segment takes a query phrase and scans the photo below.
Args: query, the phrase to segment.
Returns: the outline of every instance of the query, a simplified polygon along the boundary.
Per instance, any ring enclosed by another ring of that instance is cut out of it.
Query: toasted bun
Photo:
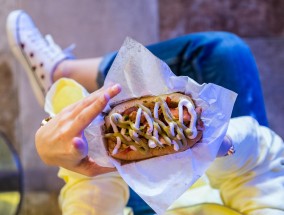
[[[173,146],[166,145],[165,144],[163,148],[159,147],[151,148],[146,153],[142,153],[139,151],[130,150],[129,148],[120,148],[116,154],[112,154],[112,150],[113,151],[116,144],[116,138],[105,138],[105,142],[106,148],[109,153],[109,155],[117,159],[125,161],[136,161],[150,158],[160,156],[171,154],[178,152],[184,151],[194,146],[197,142],[201,140],[202,136],[202,130],[198,130],[197,136],[193,139],[186,138],[187,144],[181,148],[177,151],[174,150]],[[105,118],[105,130],[109,130],[111,126],[110,121],[110,116],[115,113],[121,114],[128,109],[137,105],[137,104],[141,104],[155,101],[158,97],[166,100],[168,96],[173,102],[178,102],[182,99],[186,99],[192,103],[195,107],[193,100],[189,96],[179,93],[174,93],[165,95],[155,96],[144,97],[137,99],[133,99],[122,103],[115,106],[108,114]]]
[[[187,145],[179,150],[175,151],[172,146],[165,145],[164,148],[157,147],[155,148],[150,148],[148,152],[144,154],[138,151],[132,151],[134,150],[128,151],[127,149],[123,150],[121,150],[116,154],[112,155],[111,153],[115,146],[116,142],[116,140],[112,139],[107,139],[108,151],[110,156],[117,159],[127,161],[135,161],[147,159],[154,157],[156,157],[175,153],[184,151],[192,147],[198,142],[202,139],[202,131],[198,131],[198,136],[197,134],[196,138],[192,139],[191,140],[187,139]]]

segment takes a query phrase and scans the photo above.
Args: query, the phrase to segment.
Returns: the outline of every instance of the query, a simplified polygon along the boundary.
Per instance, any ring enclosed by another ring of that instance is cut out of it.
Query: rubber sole
[[[37,77],[32,70],[32,66],[28,63],[29,61],[26,55],[22,50],[21,48],[20,39],[18,33],[18,24],[20,16],[26,12],[20,11],[22,10],[18,10],[11,13],[10,13],[7,19],[6,25],[6,29],[8,40],[8,42],[13,53],[17,59],[23,67],[28,77],[33,91],[39,103],[42,107],[44,106],[45,96],[44,89],[41,85],[40,82]]]

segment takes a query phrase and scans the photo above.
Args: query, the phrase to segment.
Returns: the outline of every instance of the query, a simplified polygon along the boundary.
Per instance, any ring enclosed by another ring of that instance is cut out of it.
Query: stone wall
[[[140,0],[136,1],[126,0],[117,1],[109,0],[83,0],[79,2],[76,0],[49,1],[41,0],[36,1],[32,0],[21,0],[21,8],[25,9],[35,20],[37,25],[44,34],[51,34],[56,42],[63,47],[66,47],[73,43],[76,44],[75,54],[78,58],[91,57],[96,57],[101,56],[111,51],[117,50],[121,45],[126,36],[129,36],[144,44],[148,44],[153,43],[159,40],[158,27],[158,5],[156,0]]]
[[[284,102],[281,98],[284,87],[283,83],[284,79],[283,69],[284,67],[284,54],[283,50],[284,42],[284,1],[280,0],[210,0],[178,0],[174,1],[168,0],[159,0],[159,7],[160,23],[159,25],[160,39],[164,40],[189,33],[201,31],[227,31],[235,33],[244,39],[251,48],[256,60],[259,69],[268,118],[270,127],[277,132],[280,136],[284,137],[284,132],[282,128],[282,123],[284,120],[283,108],[284,110]]]
[[[0,130],[6,134],[8,138],[14,145],[19,151],[20,149],[19,142],[17,136],[17,129],[19,113],[18,90],[17,82],[18,78],[15,71],[16,66],[15,62],[11,56],[7,42],[5,24],[7,15],[12,9],[16,7],[17,1],[15,0],[8,1],[0,0],[0,54],[0,116]]]
[[[19,152],[20,148],[16,135],[17,123],[19,115],[19,111],[18,96],[17,88],[14,81],[14,75],[12,69],[6,56],[0,54],[0,108],[1,112],[0,117],[0,131],[6,134],[8,138],[14,145]]]
[[[263,37],[284,36],[284,1],[280,0],[213,0],[178,0],[174,1],[168,0],[159,0],[160,26],[160,38],[164,40],[165,39],[192,32],[218,30],[233,32],[242,37]]]

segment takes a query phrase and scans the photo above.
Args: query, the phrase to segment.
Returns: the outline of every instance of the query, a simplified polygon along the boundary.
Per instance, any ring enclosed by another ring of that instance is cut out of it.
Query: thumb
[[[97,164],[96,164],[94,160],[88,156],[85,157],[85,158],[81,160],[79,164],[75,167],[74,168],[75,172],[77,172],[84,175],[91,177],[92,176],[96,176],[98,175],[107,173],[115,171],[115,168],[105,167],[100,166]]]
[[[228,153],[230,150],[232,146],[232,141],[230,137],[226,135],[224,138],[224,139],[221,145],[217,154],[217,157],[221,157],[227,155],[228,155]]]
[[[79,161],[77,164],[70,169],[69,167],[69,170],[85,175],[90,177],[115,171],[115,168],[106,167],[102,167],[96,164],[94,160],[88,156],[88,144],[83,135],[82,138],[78,137],[74,137],[73,140],[73,145],[74,153],[76,156],[76,160]]]
[[[84,136],[80,137],[74,137],[72,141],[72,144],[74,152],[75,155],[78,156],[79,161],[80,160],[84,158],[88,155],[88,144],[85,138],[84,137]]]

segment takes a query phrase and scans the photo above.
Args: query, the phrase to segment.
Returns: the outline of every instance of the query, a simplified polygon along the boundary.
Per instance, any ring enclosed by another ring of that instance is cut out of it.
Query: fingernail
[[[105,93],[104,95],[104,99],[107,101],[109,101],[110,97],[108,93]]]
[[[112,91],[116,91],[121,90],[121,86],[119,84],[115,84],[115,85],[111,87],[111,89]]]

